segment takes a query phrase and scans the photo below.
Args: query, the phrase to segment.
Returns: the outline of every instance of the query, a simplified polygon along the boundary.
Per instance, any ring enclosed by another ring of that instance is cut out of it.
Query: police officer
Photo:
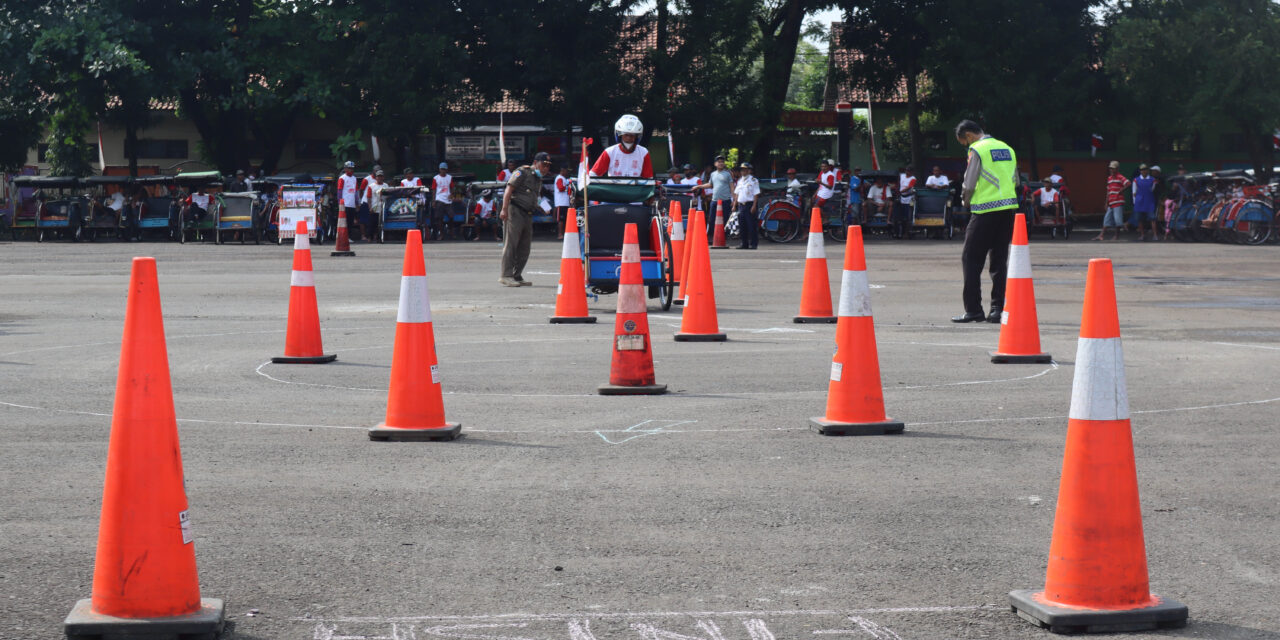
[[[532,219],[535,212],[539,210],[538,204],[542,189],[542,176],[550,170],[550,158],[547,152],[537,152],[531,165],[520,167],[514,170],[508,180],[499,216],[504,225],[504,244],[501,262],[501,272],[500,284],[510,287],[531,286],[531,282],[523,279],[522,273],[529,257],[532,232]]]
[[[1001,320],[1005,293],[1007,262],[1015,215],[1018,204],[1017,193],[1018,177],[1016,155],[1010,146],[984,133],[980,125],[970,120],[963,120],[956,126],[957,141],[969,147],[968,162],[963,182],[963,204],[969,207],[971,215],[967,226],[962,258],[964,282],[962,297],[966,313],[952,318],[953,323],[981,322],[984,318],[981,302],[981,272],[989,254],[992,285],[990,313],[984,317],[988,322],[997,323]]]

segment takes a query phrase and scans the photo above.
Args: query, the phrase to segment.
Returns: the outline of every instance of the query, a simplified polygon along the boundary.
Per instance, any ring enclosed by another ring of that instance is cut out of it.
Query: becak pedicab
[[[118,239],[123,237],[122,229],[125,225],[126,192],[132,189],[133,178],[129,176],[91,176],[84,179],[84,183],[94,189],[88,204],[88,212],[84,224],[83,236],[91,241],[96,240],[99,235],[109,235]]]
[[[83,232],[83,221],[88,209],[88,199],[80,191],[82,184],[78,178],[54,176],[22,176],[14,179],[15,188],[32,188],[31,199],[34,203],[33,227],[38,242],[55,237],[79,241]],[[15,227],[21,220],[16,220]]]

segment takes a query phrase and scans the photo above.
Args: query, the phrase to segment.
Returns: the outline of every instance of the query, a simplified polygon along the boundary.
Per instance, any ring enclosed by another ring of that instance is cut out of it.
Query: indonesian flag
[[[675,158],[673,138],[673,122],[669,119],[667,136],[669,152],[669,166],[675,166],[676,161]]]
[[[502,166],[505,167],[506,163],[504,126],[504,114],[500,111],[499,145],[500,161]]]
[[[1104,139],[1101,135],[1096,133],[1091,135],[1091,157],[1096,157],[1098,151],[1101,147]]]
[[[872,170],[879,170],[879,166],[875,143],[875,134],[872,119],[871,101],[868,96],[867,105],[868,112],[867,116],[870,147],[871,162]]]
[[[1273,140],[1273,149],[1280,150],[1280,128],[1273,131],[1272,142]]]
[[[579,188],[584,189],[588,186],[589,179],[588,148],[593,142],[593,138],[582,138],[580,162],[578,169],[578,180]]]

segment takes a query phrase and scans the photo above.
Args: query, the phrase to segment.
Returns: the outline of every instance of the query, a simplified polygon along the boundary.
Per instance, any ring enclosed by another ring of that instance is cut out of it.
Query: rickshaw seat
[[[651,229],[652,207],[644,205],[603,203],[591,205],[588,209],[588,228],[590,239],[589,257],[615,257],[620,255],[626,224],[635,222],[638,232],[638,240],[642,257],[653,257],[657,255],[652,251]]]

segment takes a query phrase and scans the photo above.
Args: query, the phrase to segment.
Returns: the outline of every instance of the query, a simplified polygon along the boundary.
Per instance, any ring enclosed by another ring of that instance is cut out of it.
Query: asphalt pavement
[[[793,325],[806,250],[803,242],[712,254],[723,343],[676,343],[679,312],[649,304],[657,379],[672,390],[665,396],[601,397],[594,390],[608,379],[615,295],[590,301],[596,325],[550,325],[561,251],[555,239],[536,239],[524,289],[498,285],[498,243],[430,243],[425,247],[433,316],[448,419],[462,423],[464,438],[454,442],[370,442],[363,431],[384,419],[403,246],[355,244],[356,258],[330,258],[331,245],[315,247],[315,278],[325,345],[339,360],[327,365],[271,365],[283,353],[291,253],[289,247],[158,243],[0,243],[0,639],[58,638],[64,616],[89,591],[131,256],[156,257],[202,595],[225,599],[233,639],[460,638],[552,640],[697,640],[1050,638],[1009,612],[1007,592],[1043,586],[1062,456],[1087,260],[1113,258],[1152,591],[1189,605],[1189,626],[1131,638],[1280,639],[1280,443],[1280,248],[1212,244],[1091,242],[1079,233],[1068,242],[1035,235],[1031,249],[1043,343],[1054,364],[991,365],[999,325],[950,323],[960,309],[960,241],[868,239],[867,259],[887,412],[908,425],[903,435],[833,438],[811,432],[808,419],[823,414],[835,325]],[[831,280],[838,287],[843,247],[828,241]]]

